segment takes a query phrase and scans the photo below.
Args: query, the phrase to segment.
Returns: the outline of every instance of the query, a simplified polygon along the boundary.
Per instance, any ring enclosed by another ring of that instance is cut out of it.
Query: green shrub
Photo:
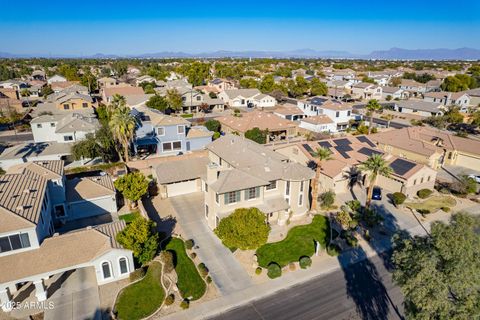
[[[358,211],[360,210],[361,206],[361,204],[359,200],[352,200],[347,202],[346,203],[346,204],[353,212]]]
[[[206,277],[206,282],[209,283],[213,282],[212,281],[212,278],[209,276]]]
[[[213,135],[213,140],[215,140],[219,138],[220,138],[221,135],[220,132],[214,132]]]
[[[191,250],[192,249],[194,245],[194,240],[192,239],[188,239],[190,240],[186,240],[185,243],[185,247],[189,250]]]
[[[311,266],[312,262],[311,258],[307,256],[304,256],[299,259],[299,264],[302,269],[305,269]]]
[[[180,307],[183,309],[188,309],[189,307],[190,302],[188,300],[184,300],[180,303]]]
[[[267,276],[272,279],[280,277],[282,275],[282,271],[280,266],[276,263],[273,263],[273,262],[269,264],[267,270],[268,268]]]
[[[207,267],[206,267],[204,263],[200,263],[198,266],[199,271],[202,276],[202,277],[206,277],[208,275],[209,271]]]
[[[137,269],[130,273],[129,278],[131,282],[137,281],[145,276],[147,267],[142,267],[138,269]]]
[[[324,208],[329,208],[334,204],[335,200],[335,193],[332,191],[328,191],[321,194],[320,197],[321,206]]]
[[[422,189],[417,192],[417,196],[422,199],[424,199],[430,196],[433,192],[432,190],[428,189]]]
[[[167,296],[165,300],[165,305],[168,306],[173,304],[175,300],[175,298],[174,294],[171,294]]]
[[[396,192],[392,194],[392,201],[395,206],[396,206],[400,205],[404,203],[406,199],[406,195],[400,192]]]
[[[260,275],[261,274],[263,269],[261,267],[257,267],[255,271],[255,274]]]
[[[339,247],[337,245],[333,244],[332,244],[327,247],[327,254],[331,256],[337,256],[339,255],[341,251]]]
[[[429,214],[430,212],[430,210],[426,209],[416,209],[417,212],[423,215],[425,214]]]
[[[448,213],[448,211],[449,213],[451,209],[448,207],[441,207],[441,211],[442,209],[443,211]]]

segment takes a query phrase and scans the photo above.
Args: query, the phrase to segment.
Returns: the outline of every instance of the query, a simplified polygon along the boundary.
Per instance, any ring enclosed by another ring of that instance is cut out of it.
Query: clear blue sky
[[[410,49],[421,48],[449,48],[470,47],[480,49],[480,0],[433,1],[427,0],[379,1],[328,0],[304,1],[263,0],[223,1],[157,0],[117,1],[107,0],[61,1],[53,0],[44,2],[25,0],[21,1],[2,1],[0,11],[0,51],[14,53],[67,54],[84,55],[97,53],[130,54],[148,53],[164,51],[205,52],[219,50],[290,50],[306,48],[321,50],[344,50],[354,53],[367,53],[373,50],[397,47]]]

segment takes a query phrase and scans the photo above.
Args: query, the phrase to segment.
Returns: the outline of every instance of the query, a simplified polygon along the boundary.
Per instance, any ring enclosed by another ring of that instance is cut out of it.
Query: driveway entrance
[[[207,225],[204,215],[204,195],[201,191],[196,193],[169,198],[174,209],[180,225],[184,233],[182,237],[194,239],[195,245],[199,247],[196,251],[201,261],[207,266],[210,271],[210,275],[222,294],[229,294],[253,285],[252,281],[249,276],[230,251],[221,242]]]

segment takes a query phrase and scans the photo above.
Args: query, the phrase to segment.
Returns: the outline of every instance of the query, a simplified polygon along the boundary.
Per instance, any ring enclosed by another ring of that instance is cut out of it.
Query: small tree
[[[172,90],[168,90],[167,93],[166,99],[168,103],[169,108],[173,109],[173,110],[177,111],[182,109],[182,103],[183,105],[182,97],[178,91],[177,89],[170,89]]]
[[[335,218],[340,225],[345,229],[349,229],[353,219],[352,220],[351,214],[344,210],[340,210],[342,211],[338,212]]]
[[[142,173],[138,172],[132,172],[134,173],[129,173],[121,177],[114,182],[115,187],[120,191],[127,200],[131,201],[135,204],[148,190],[148,182],[146,178]]]
[[[150,261],[154,258],[158,248],[158,234],[155,230],[155,222],[144,218],[137,213],[134,219],[121,231],[116,235],[116,240],[125,248],[133,251],[133,256],[137,259],[139,263],[143,265]]]
[[[205,122],[205,126],[209,131],[216,132],[220,132],[221,126],[220,122],[217,120],[211,119]]]
[[[432,190],[428,189],[422,189],[417,192],[417,196],[422,199],[424,199],[430,196],[433,192]]]
[[[245,138],[249,139],[256,142],[260,144],[265,144],[267,141],[267,135],[268,131],[264,130],[261,130],[257,127],[254,128],[249,130],[245,132]]]
[[[163,97],[158,95],[154,95],[144,104],[149,107],[163,112],[164,111],[168,108],[168,104],[167,100]]]
[[[304,256],[299,259],[299,264],[302,269],[305,269],[311,266],[312,262],[311,258],[307,256]]]
[[[238,208],[231,215],[221,220],[218,226],[215,230],[215,234],[221,239],[225,246],[232,248],[238,248],[244,250],[256,249],[267,242],[270,227],[266,222],[266,215],[257,208]]]

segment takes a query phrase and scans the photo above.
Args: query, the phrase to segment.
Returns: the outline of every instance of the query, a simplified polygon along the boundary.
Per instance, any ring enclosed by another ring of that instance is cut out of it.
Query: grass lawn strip
[[[132,222],[135,217],[135,214],[139,213],[137,212],[139,211],[135,211],[125,214],[119,215],[119,219],[122,220],[124,220],[127,224],[131,222]]]
[[[406,206],[411,208],[413,209],[428,210],[433,213],[439,210],[443,207],[448,207],[450,208],[455,206],[456,205],[456,201],[453,197],[449,196],[432,196],[424,201],[416,203],[407,203]]]
[[[256,253],[258,258],[258,262],[261,267],[267,267],[271,262],[275,262],[282,267],[287,265],[291,262],[298,262],[301,256],[312,256],[315,252],[315,245],[314,240],[319,242],[322,248],[325,248],[328,241],[329,233],[328,221],[326,217],[319,215],[315,215],[311,224],[293,227],[288,233],[286,238],[281,241],[273,243],[268,243],[259,248]]]
[[[154,313],[161,305],[165,297],[165,293],[161,283],[161,264],[157,262],[152,262],[148,268],[147,272],[144,278],[138,282],[131,284],[123,290],[118,298],[115,308],[118,315],[118,319],[127,320],[134,320],[144,318]]]
[[[194,263],[187,254],[186,251],[184,242],[178,238],[172,238],[166,246],[166,250],[173,252],[174,254],[175,269],[177,274],[178,280],[177,285],[183,298],[191,298],[191,300],[196,300],[202,297],[206,290],[206,283],[200,275]]]

